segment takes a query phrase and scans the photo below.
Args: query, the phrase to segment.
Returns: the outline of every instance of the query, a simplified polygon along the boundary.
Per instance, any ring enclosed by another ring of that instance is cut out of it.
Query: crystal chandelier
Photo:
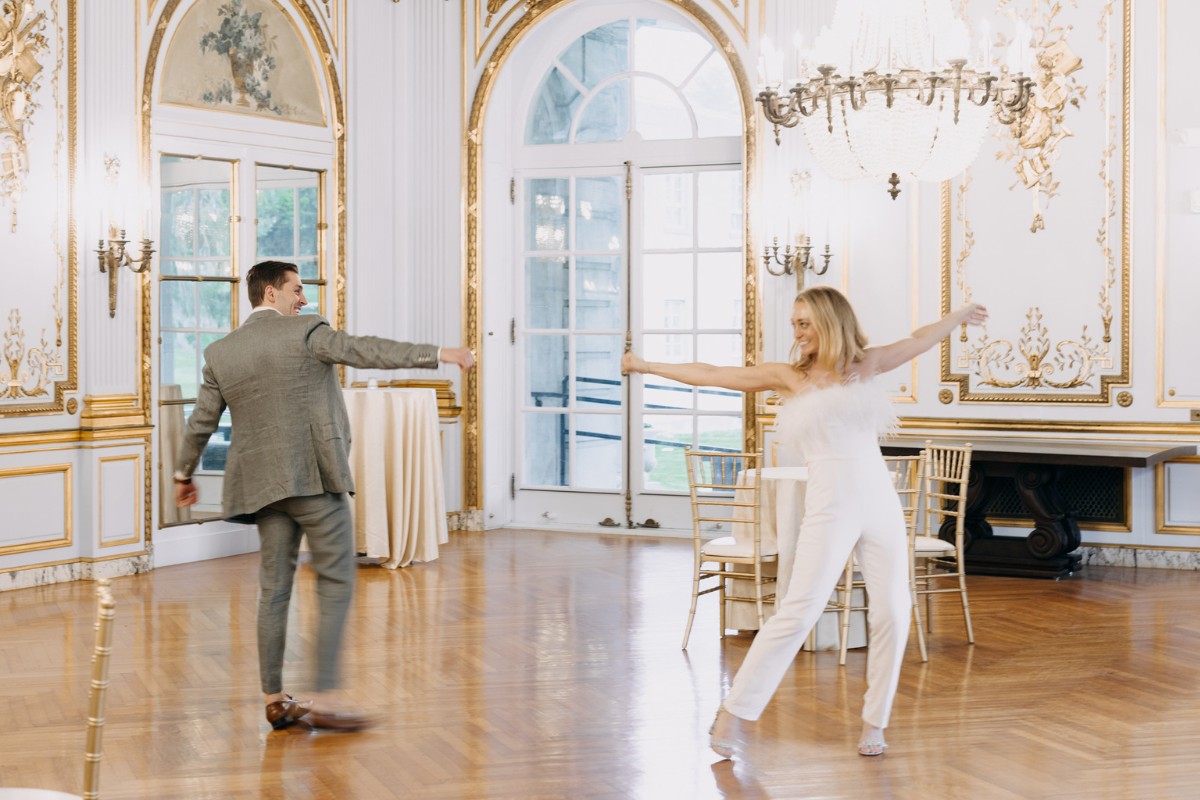
[[[985,23],[982,41],[972,54],[966,25],[954,15],[949,0],[839,0],[831,26],[822,30],[810,57],[801,62],[801,75],[783,96],[771,74],[762,75],[765,86],[757,97],[779,143],[780,128],[800,127],[816,161],[835,179],[888,178],[894,200],[901,180],[942,181],[962,172],[976,156],[993,113],[1003,125],[1022,116],[1029,103],[1032,80],[1023,74],[1029,34],[1021,21],[1007,55],[1007,65],[998,77],[987,70],[991,63],[989,35]],[[807,64],[818,64],[814,75]]]

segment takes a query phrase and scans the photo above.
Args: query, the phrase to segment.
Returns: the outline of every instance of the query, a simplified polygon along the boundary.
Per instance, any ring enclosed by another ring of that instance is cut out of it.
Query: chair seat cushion
[[[954,544],[937,537],[921,535],[914,537],[914,550],[917,554],[924,553],[934,553],[938,554],[954,552],[956,549]]]
[[[741,542],[732,537],[722,537],[703,543],[701,550],[702,556],[741,558],[753,558],[753,542]],[[764,543],[760,548],[760,557],[776,556],[775,550]]]

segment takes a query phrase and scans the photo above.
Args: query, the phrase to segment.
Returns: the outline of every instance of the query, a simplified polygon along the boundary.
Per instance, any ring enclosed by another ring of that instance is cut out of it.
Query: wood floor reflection
[[[238,556],[113,580],[117,611],[101,785],[103,798],[328,798],[336,800],[382,798],[903,798],[1006,799],[1187,798],[1199,797],[1200,572],[1090,568],[1063,582],[973,577],[970,588],[978,645],[966,646],[953,599],[936,608],[928,664],[921,664],[911,641],[889,735],[891,748],[883,758],[865,759],[854,754],[867,652],[852,650],[846,667],[838,668],[836,652],[801,654],[736,762],[714,764],[704,734],[724,689],[746,653],[749,636],[717,639],[715,601],[703,597],[688,653],[679,650],[689,597],[690,541],[497,530],[486,534],[454,534],[438,561],[398,571],[362,567],[345,657],[347,679],[358,701],[388,715],[381,727],[355,736],[269,729],[259,704],[254,625],[257,556]],[[80,792],[93,584],[73,583],[0,593],[0,786],[31,786]],[[289,691],[306,687],[315,627],[314,581],[305,569],[297,583],[286,672]]]

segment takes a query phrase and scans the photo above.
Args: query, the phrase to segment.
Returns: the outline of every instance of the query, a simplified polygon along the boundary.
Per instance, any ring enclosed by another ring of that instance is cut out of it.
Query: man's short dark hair
[[[287,262],[269,260],[258,263],[251,267],[246,278],[249,299],[252,307],[262,306],[266,287],[271,286],[280,290],[286,282],[288,272],[299,274],[297,265]]]

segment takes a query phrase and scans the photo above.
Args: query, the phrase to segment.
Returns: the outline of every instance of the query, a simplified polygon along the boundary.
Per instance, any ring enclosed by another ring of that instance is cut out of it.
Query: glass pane
[[[620,362],[623,351],[623,336],[576,336],[576,351],[575,402],[577,407],[588,408],[620,408],[623,396],[622,377],[620,373]]]
[[[584,98],[575,85],[562,74],[556,67],[546,77],[531,106],[526,131],[526,143],[534,145],[543,144],[559,144],[568,142],[571,124]]]
[[[698,435],[698,447],[705,449],[732,452],[742,452],[744,445],[741,416],[696,416]]]
[[[692,73],[703,58],[714,49],[712,45],[696,32],[666,20],[640,19],[637,23],[634,45],[634,71],[661,75],[674,85],[679,85]]]
[[[295,254],[295,190],[279,188],[280,189],[258,189],[256,193],[256,203],[257,223],[256,232],[257,244],[256,255],[258,259],[277,257],[287,258]]]
[[[526,224],[526,250],[567,250],[569,220],[568,213],[569,181],[565,179],[531,179],[526,182],[526,201],[527,205]]]
[[[691,139],[694,134],[689,110],[675,90],[662,82],[651,78],[640,77],[635,80],[634,89],[636,131],[646,140],[681,139]]]
[[[197,327],[208,330],[227,331],[231,329],[232,319],[232,292],[233,284],[223,282],[217,283],[204,282],[197,284],[199,296],[199,317]]]
[[[741,366],[744,362],[744,355],[741,351],[742,338],[740,334],[699,334],[697,338],[697,360],[720,366]],[[698,392],[698,408],[703,410],[736,412],[742,409],[743,397],[742,393],[714,387],[707,387]]]
[[[193,275],[197,274],[196,264],[192,261],[188,260],[184,260],[164,258],[160,260],[160,270],[162,275],[166,276],[189,275]]]
[[[210,259],[196,262],[195,266],[198,275],[217,277],[227,277],[232,275],[232,261],[223,259]]]
[[[319,261],[315,258],[295,258],[294,261],[299,269],[302,281],[312,280],[316,280],[320,278],[319,271]],[[306,289],[310,302],[315,302],[316,292],[310,292]]]
[[[204,362],[204,353],[208,346],[214,342],[224,337],[227,333],[221,332],[216,333],[198,333],[200,358],[200,376],[202,377]]]
[[[743,131],[742,109],[732,74],[725,60],[714,52],[703,64],[692,79],[683,88],[683,93],[697,119],[698,136],[705,137],[741,136]]]
[[[598,250],[615,251],[622,248],[622,220],[624,212],[624,195],[621,181],[614,176],[598,178],[578,178],[576,182],[576,236],[575,249],[580,250]]]
[[[593,89],[606,79],[629,70],[629,46],[628,21],[620,20],[593,30],[578,39],[562,53],[559,60],[587,89]]]
[[[665,249],[688,248],[694,246],[693,227],[693,173],[648,175],[644,180],[644,204],[642,212],[643,230],[643,246],[647,249]]]
[[[524,404],[537,407],[565,407],[567,403],[567,380],[568,360],[567,337],[563,335],[532,335],[527,337],[526,348],[526,382],[527,390]]]
[[[318,235],[319,207],[318,188],[314,185],[300,188],[297,195],[298,207],[298,256],[315,256],[318,252]]]
[[[162,331],[161,335],[162,343],[161,347],[162,361],[160,368],[160,380],[162,384],[171,384],[179,386],[180,398],[196,398],[200,371],[196,334],[191,332],[174,332]]]
[[[202,188],[197,191],[199,211],[198,215],[199,221],[197,236],[196,255],[229,257],[231,250],[232,231],[230,193],[229,188],[209,189]]]
[[[684,454],[684,448],[693,444],[693,417],[689,415],[648,415],[643,416],[643,451],[644,487],[649,490],[688,491],[688,484]]]
[[[569,328],[569,273],[567,259],[563,257],[553,258],[526,258],[525,284],[526,326],[530,328]]]
[[[275,258],[296,262],[300,256],[318,256],[319,192],[321,173],[311,170],[255,165],[256,212],[256,253],[258,259]],[[317,278],[317,274],[313,272],[301,278]]]
[[[566,486],[568,478],[567,455],[567,416],[562,414],[526,412],[524,416],[524,467],[523,484],[537,486]]]
[[[705,253],[697,255],[697,309],[698,327],[706,329],[721,328],[740,329],[742,324],[744,269],[741,251],[730,253]]]
[[[643,376],[643,403],[646,409],[671,409],[690,410],[693,406],[693,388],[684,384],[656,376]],[[646,360],[677,363],[693,361],[693,336],[690,332],[680,334],[648,335],[643,336],[643,356]]]
[[[174,328],[193,328],[196,324],[196,283],[189,281],[163,281],[160,285],[160,326],[163,330]]]
[[[230,162],[204,159],[164,156],[160,161],[161,201],[159,238],[163,248],[160,268],[163,274],[230,274],[228,261],[231,251],[232,234],[230,190],[233,166]],[[211,266],[198,263],[196,256],[221,260],[217,265]]]
[[[629,130],[629,79],[622,79],[610,85],[591,97],[580,115],[575,135],[575,141],[579,143],[587,143],[620,141]]]
[[[699,222],[699,246],[704,247],[741,247],[743,224],[742,204],[743,188],[740,170],[703,172],[699,174],[698,212]]]
[[[196,222],[194,192],[190,190],[163,190],[161,204],[162,221],[159,238],[162,242],[162,254],[164,258],[175,256],[189,256],[194,255]]]
[[[623,466],[622,419],[621,415],[577,414],[573,416],[574,432],[574,466],[570,486],[577,488],[619,490],[623,488],[622,481]]]
[[[575,266],[576,282],[576,313],[575,328],[580,329],[618,329],[622,327],[623,309],[621,279],[622,258],[589,257],[582,256],[576,258]]]
[[[643,258],[643,327],[648,330],[665,329],[689,329],[693,327],[693,255],[685,254],[672,254],[648,255]]]

